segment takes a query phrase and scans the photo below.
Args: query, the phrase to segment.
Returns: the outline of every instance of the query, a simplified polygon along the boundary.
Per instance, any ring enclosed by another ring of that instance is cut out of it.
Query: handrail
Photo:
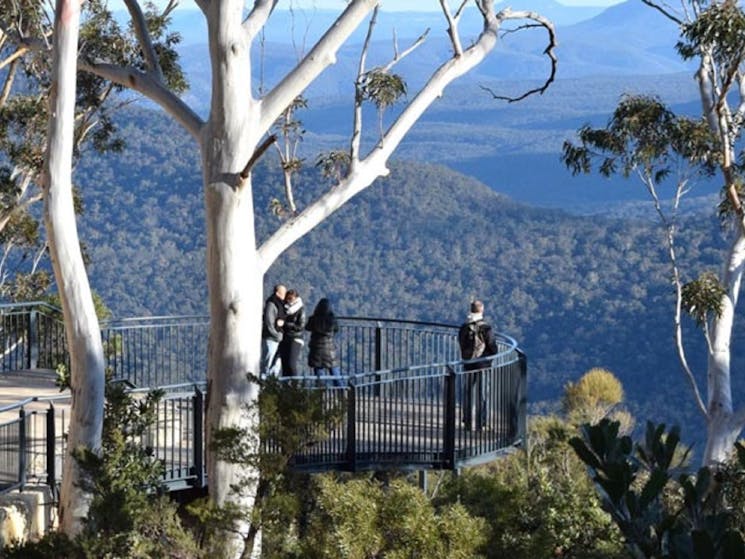
[[[0,303],[0,310],[7,309],[13,309],[40,308],[44,308],[48,309],[53,312],[60,313],[61,315],[62,311],[60,308],[45,301],[28,301],[30,302],[14,303]]]
[[[67,393],[68,394],[42,395],[28,397],[22,400],[0,407],[0,413],[4,413],[16,410],[35,402],[54,402],[60,400],[66,400],[71,398],[71,394]]]
[[[280,380],[307,382],[308,388],[326,390],[322,405],[341,406],[347,415],[342,423],[329,427],[328,439],[311,446],[293,459],[292,468],[305,471],[405,468],[455,468],[491,458],[526,440],[526,360],[515,339],[503,333],[495,334],[499,350],[496,355],[469,360],[460,359],[456,325],[385,318],[339,316],[340,332],[337,345],[344,375],[284,377]],[[102,336],[112,350],[107,364],[116,380],[129,382],[131,393],[142,394],[158,388],[167,392],[159,408],[157,422],[146,444],[156,449],[156,457],[169,465],[165,480],[171,487],[202,486],[205,478],[203,432],[204,424],[207,318],[200,315],[127,318],[102,323]],[[57,484],[55,465],[63,458],[67,406],[54,405],[70,398],[69,393],[33,396],[0,408],[3,413],[20,410],[19,417],[0,427],[3,458],[10,452],[17,452],[19,468],[37,468],[38,460],[26,459],[27,451],[26,425],[44,416],[47,425],[27,430],[46,434],[49,472],[31,471],[3,486],[7,473],[0,471],[0,489],[22,485],[28,479],[47,479]],[[59,352],[65,347],[48,340],[65,334],[55,325],[38,317],[44,313],[35,306],[36,319],[8,321],[9,331],[24,332],[34,323],[34,334],[18,341],[24,352],[31,353],[30,342],[49,344],[35,350],[40,359],[45,351]],[[491,428],[486,432],[464,432],[461,421],[466,400],[473,397],[477,389],[479,398],[489,398]],[[24,408],[34,402],[50,402],[49,409],[25,413]],[[3,310],[34,307],[36,302],[22,305],[0,305],[0,318]],[[467,367],[470,363],[488,364],[476,372]]]

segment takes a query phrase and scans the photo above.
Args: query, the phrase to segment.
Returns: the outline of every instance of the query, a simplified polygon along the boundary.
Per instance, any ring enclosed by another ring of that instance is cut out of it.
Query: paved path
[[[26,399],[36,397],[54,397],[64,398],[70,391],[60,392],[59,388],[55,385],[56,375],[55,371],[44,369],[37,369],[10,373],[0,373],[0,410]],[[18,409],[6,411],[0,411],[0,423],[18,417]],[[45,402],[35,402],[28,405],[27,409],[44,409],[49,405]]]

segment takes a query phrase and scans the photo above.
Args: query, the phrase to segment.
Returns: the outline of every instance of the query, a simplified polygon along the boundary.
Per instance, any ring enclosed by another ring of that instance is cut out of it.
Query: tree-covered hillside
[[[615,371],[624,384],[637,417],[680,422],[697,420],[672,348],[672,298],[661,233],[652,222],[570,216],[562,212],[521,206],[478,182],[440,166],[401,162],[393,166],[389,177],[368,190],[291,248],[269,271],[266,287],[279,280],[297,289],[310,307],[322,296],[331,297],[339,314],[392,317],[458,323],[464,318],[470,298],[484,298],[488,314],[498,329],[515,337],[528,355],[532,409],[543,409],[558,398],[563,384],[596,365]],[[139,110],[129,113],[123,127],[128,146],[124,154],[84,159],[75,176],[87,205],[81,220],[81,235],[93,260],[90,269],[93,285],[119,317],[147,314],[206,313],[203,207],[198,159],[191,140],[160,114]],[[685,229],[684,261],[707,265],[714,263],[722,242],[716,220],[699,217]],[[270,200],[282,193],[271,150],[255,173],[258,192],[257,214],[265,235],[279,219],[270,212]],[[327,186],[309,160],[299,183],[299,199]],[[698,422],[685,431],[694,439]]]

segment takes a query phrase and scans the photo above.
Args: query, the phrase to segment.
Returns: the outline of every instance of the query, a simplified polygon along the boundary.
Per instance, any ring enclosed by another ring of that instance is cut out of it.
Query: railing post
[[[356,435],[356,418],[357,396],[357,390],[351,377],[348,384],[347,413],[347,445],[346,452],[349,471],[355,472],[357,470]]]
[[[32,309],[29,313],[27,336],[28,343],[27,350],[27,365],[29,369],[33,369],[37,368],[39,356],[38,320],[38,311]]]
[[[527,355],[518,349],[520,373],[517,408],[517,434],[522,440],[522,445],[525,451],[528,451],[527,410]]]
[[[18,478],[20,486],[19,488],[23,489],[26,483],[27,456],[26,428],[26,413],[23,407],[19,411],[19,467]]]
[[[193,415],[194,451],[194,466],[196,475],[194,485],[200,488],[204,487],[204,413],[203,409],[204,405],[204,393],[195,385],[195,394],[193,400],[194,411]]]
[[[52,488],[53,494],[56,484],[56,458],[55,454],[56,448],[56,426],[54,405],[51,402],[46,415],[46,457],[47,485]]]
[[[447,366],[447,374],[444,380],[444,396],[445,410],[443,438],[443,464],[445,468],[455,469],[455,449],[456,427],[456,390],[457,376],[455,370],[452,366]]]
[[[375,335],[374,358],[374,370],[379,372],[382,368],[382,328],[379,322],[375,329]]]
[[[374,353],[374,371],[381,371],[383,367],[382,364],[382,326],[380,322],[378,322],[375,328]],[[376,397],[380,396],[381,390],[381,386],[380,382],[381,378],[379,374],[375,374],[374,394]]]
[[[420,470],[418,473],[419,488],[426,496],[428,492],[428,474],[426,470]]]

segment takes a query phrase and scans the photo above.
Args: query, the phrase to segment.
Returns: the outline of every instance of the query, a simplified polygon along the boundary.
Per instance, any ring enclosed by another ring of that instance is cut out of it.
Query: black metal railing
[[[300,383],[310,390],[321,391],[324,409],[337,419],[324,427],[324,435],[308,432],[308,442],[289,462],[294,470],[310,472],[329,471],[454,469],[491,460],[500,454],[525,443],[526,367],[522,354],[514,349],[494,360],[490,366],[476,371],[464,371],[462,361],[369,373],[345,378],[342,386],[329,385],[333,380],[314,377],[296,377],[282,381]],[[27,484],[45,483],[56,489],[61,479],[69,414],[69,395],[31,398],[0,410],[0,490],[22,488]],[[158,405],[154,422],[142,441],[163,466],[163,482],[172,490],[205,486],[204,425],[204,384],[161,386],[165,393]],[[470,409],[474,420],[469,428],[465,419]],[[269,440],[262,443],[270,450],[274,442]],[[135,389],[132,393],[146,393],[147,389]],[[469,390],[473,395],[469,404]]]
[[[20,371],[40,368],[55,369],[59,364],[69,365],[69,358],[67,350],[61,311],[55,307],[43,302],[34,302],[25,304],[0,304],[0,372]]]
[[[293,469],[306,471],[343,470],[349,471],[399,469],[453,469],[491,460],[498,455],[525,442],[527,378],[526,362],[522,353],[513,346],[489,362],[489,366],[475,371],[465,371],[460,361],[369,373],[349,377],[347,385],[339,387],[324,386],[324,380],[311,377],[284,380],[305,383],[310,389],[325,391],[323,402],[328,411],[343,409],[343,420],[326,428],[326,436],[306,446],[292,459]],[[470,402],[474,417],[480,412],[481,416],[468,425],[469,389],[474,394]]]
[[[66,434],[68,422],[69,395],[35,396],[0,409],[0,490],[21,489],[27,484],[47,484],[53,487],[57,486],[66,449]]]
[[[136,318],[102,322],[101,328],[108,367],[114,378],[125,380],[138,387],[147,387],[204,381],[206,377],[206,352],[209,329],[208,319],[204,316],[169,316]],[[342,374],[355,374],[361,371],[388,370],[422,364],[457,360],[459,356],[455,328],[446,324],[374,318],[339,317],[340,330],[337,339]],[[60,309],[44,303],[29,303],[18,305],[0,305],[0,373],[39,368],[55,369],[60,363],[70,366]]]
[[[499,454],[526,442],[527,361],[511,337],[497,335],[498,353],[476,372],[460,359],[456,327],[440,324],[364,318],[340,318],[339,350],[343,375],[339,386],[333,385],[333,378],[295,377],[282,382],[296,382],[321,393],[323,405],[341,419],[325,427],[322,438],[309,433],[309,443],[292,457],[291,466],[301,471],[404,469],[452,469],[493,459]],[[164,481],[173,489],[189,486],[204,487],[204,418],[207,322],[203,317],[160,317],[105,324],[101,330],[113,376],[143,387],[132,390],[137,394],[158,386],[165,390],[152,428],[143,441],[163,465]],[[55,486],[60,480],[68,419],[69,395],[31,398],[0,409],[0,490],[41,482]],[[22,311],[0,307],[6,346],[13,334],[26,355],[35,355],[36,363],[64,362],[63,338],[56,315],[36,305]],[[15,360],[16,348],[3,354],[3,369],[8,370],[6,360],[30,368],[30,361]],[[27,351],[36,339],[36,350]],[[37,342],[57,336],[53,342]],[[270,448],[273,441],[262,441]]]

